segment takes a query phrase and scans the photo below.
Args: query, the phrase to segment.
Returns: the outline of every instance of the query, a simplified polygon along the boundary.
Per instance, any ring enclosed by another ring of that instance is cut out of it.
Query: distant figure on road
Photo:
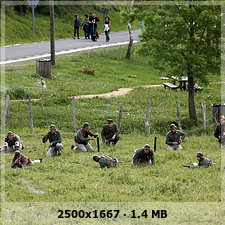
[[[41,163],[42,161],[41,157],[39,160],[35,160],[33,161],[29,158],[24,155],[21,154],[20,151],[16,151],[14,156],[12,160],[11,168],[21,168],[25,166],[29,166]]]
[[[84,30],[84,35],[85,39],[90,39],[90,37],[88,29],[88,23],[89,25],[88,21],[89,21],[88,15],[84,15],[84,20],[82,24],[83,32]]]
[[[105,142],[106,145],[110,145],[111,142],[114,145],[118,142],[119,138],[119,132],[116,124],[114,124],[112,119],[107,119],[108,124],[103,127],[101,134],[103,142]]]
[[[214,135],[218,140],[220,144],[221,142],[222,146],[225,145],[225,117],[223,116],[220,117],[220,122],[217,127],[215,131]]]
[[[20,137],[17,135],[12,133],[14,132],[10,131],[8,132],[3,145],[3,151],[5,152],[10,151],[8,152],[13,152],[17,150],[23,149],[23,146],[21,142],[20,141]]]
[[[111,24],[110,21],[109,17],[105,17],[104,26],[104,30],[106,38],[106,42],[108,42],[110,39],[109,35],[110,31]]]
[[[79,34],[80,23],[79,16],[77,13],[74,17],[74,38],[72,39],[75,39],[76,38],[76,34],[78,39],[80,39]]]
[[[97,37],[98,39],[99,37],[97,30],[97,25],[99,21],[99,19],[95,14],[89,13],[89,24],[91,25],[89,25],[91,37],[92,41],[96,41]]]
[[[57,156],[61,155],[61,151],[63,147],[62,143],[62,139],[60,131],[57,131],[55,126],[56,125],[52,124],[50,126],[50,131],[46,132],[42,140],[43,143],[47,142],[48,139],[50,143],[49,148],[47,154],[47,156]]]
[[[147,144],[142,148],[136,149],[134,152],[133,158],[132,159],[132,163],[133,165],[146,164],[155,165],[154,152],[151,148],[149,144]]]
[[[177,130],[177,128],[175,124],[170,124],[170,131],[167,133],[166,138],[167,150],[180,150],[182,149],[181,145],[180,145],[185,137],[185,133],[181,132],[182,131]]]
[[[93,155],[93,160],[96,162],[98,162],[101,168],[105,168],[105,167],[109,168],[112,167],[116,167],[116,165],[117,165],[119,161],[115,158],[104,155],[100,156],[96,155],[94,157]]]
[[[75,147],[71,146],[73,150],[79,150],[83,152],[85,152],[89,150],[93,151],[93,147],[88,143],[90,140],[95,140],[98,135],[98,133],[93,133],[88,129],[90,128],[89,123],[85,122],[83,125],[83,127],[79,130],[74,138],[76,145]]]

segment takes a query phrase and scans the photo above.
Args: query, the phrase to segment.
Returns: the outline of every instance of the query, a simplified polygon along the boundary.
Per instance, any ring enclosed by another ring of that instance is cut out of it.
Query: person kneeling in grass
[[[100,167],[103,168],[107,167],[108,168],[112,167],[116,167],[116,166],[119,162],[119,160],[115,158],[109,156],[103,155],[102,156],[94,155],[93,158],[94,161],[99,163]]]
[[[132,164],[134,165],[143,164],[147,164],[154,165],[155,163],[154,155],[154,151],[151,148],[149,144],[147,144],[142,148],[136,149],[134,152],[134,154],[132,160]]]
[[[31,159],[20,153],[20,151],[16,151],[14,156],[12,160],[11,168],[21,168],[25,166],[29,166],[37,164],[42,163],[42,158],[41,158],[38,160],[36,160],[32,161]]]

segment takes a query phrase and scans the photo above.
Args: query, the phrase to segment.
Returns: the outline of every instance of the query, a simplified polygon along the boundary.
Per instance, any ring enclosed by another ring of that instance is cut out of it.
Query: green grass
[[[220,201],[220,149],[217,142],[213,136],[215,125],[211,120],[211,103],[220,102],[220,76],[209,74],[209,85],[200,84],[205,88],[202,92],[196,93],[196,107],[199,120],[196,124],[192,124],[188,118],[187,92],[165,90],[161,87],[148,89],[139,87],[134,89],[130,94],[123,97],[105,99],[101,98],[85,99],[76,100],[77,116],[77,125],[78,129],[86,120],[90,123],[92,131],[100,133],[107,118],[113,118],[117,123],[119,107],[123,105],[123,113],[121,133],[121,139],[114,149],[101,145],[102,153],[115,157],[124,162],[119,167],[103,170],[98,169],[96,164],[91,158],[96,152],[96,143],[91,142],[95,148],[95,152],[77,153],[70,151],[70,146],[73,142],[72,100],[67,97],[80,94],[101,93],[112,91],[122,87],[130,87],[151,84],[161,84],[159,77],[164,75],[149,66],[147,57],[138,56],[135,51],[131,61],[124,60],[126,47],[72,54],[64,58],[58,56],[57,64],[53,69],[53,79],[46,79],[47,89],[42,89],[39,83],[40,77],[36,75],[34,62],[28,62],[24,65],[20,64],[6,66],[6,87],[11,91],[21,88],[35,98],[41,98],[41,101],[33,102],[33,113],[35,130],[35,134],[29,134],[29,123],[27,115],[28,105],[26,101],[10,101],[10,111],[7,122],[7,130],[11,130],[20,135],[26,147],[24,154],[34,159],[41,157],[45,158],[42,165],[13,170],[9,168],[12,155],[6,155],[6,200],[10,202],[23,201],[31,202],[40,201],[52,202],[56,201],[60,202],[77,201],[91,202],[95,201],[112,202],[136,202],[140,201],[149,202],[216,202]],[[176,121],[176,106],[179,102],[181,106],[181,115],[183,128],[187,135],[183,147],[184,151],[165,151],[165,135],[171,122]],[[43,146],[40,139],[51,123],[55,123],[63,135],[64,150],[61,157],[46,158],[47,145]],[[147,143],[153,145],[153,136],[158,136],[158,148],[156,154],[156,167],[133,167],[130,162],[135,149]],[[195,161],[195,153],[201,150],[206,156],[212,158],[215,163],[212,168],[191,170],[180,166]],[[151,101],[151,112],[150,116],[151,132],[150,137],[144,137],[144,129],[146,102]],[[204,101],[207,105],[207,133],[202,129],[200,103]],[[89,75],[82,72],[82,67],[87,64],[96,70],[95,75]],[[43,190],[45,194],[40,195],[29,192],[29,185],[38,190]]]

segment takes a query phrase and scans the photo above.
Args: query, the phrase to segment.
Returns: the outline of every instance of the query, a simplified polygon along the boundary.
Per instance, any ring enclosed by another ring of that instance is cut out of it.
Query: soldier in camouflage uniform
[[[101,168],[107,167],[108,168],[112,167],[116,167],[116,165],[117,165],[119,161],[115,158],[104,155],[100,156],[97,155],[93,156],[93,160],[96,162],[98,162]]]
[[[50,143],[49,148],[47,154],[47,156],[52,156],[61,155],[61,151],[63,147],[62,142],[61,144],[62,140],[61,134],[60,132],[56,130],[56,128],[54,124],[53,123],[50,127],[50,131],[46,132],[46,133],[42,139],[43,144],[44,143],[47,142],[48,139]]]
[[[196,167],[203,167],[207,168],[211,166],[212,166],[212,160],[205,157],[204,157],[202,152],[198,152],[196,155],[197,159],[199,162],[198,161],[198,166]]]
[[[11,132],[10,130],[7,134],[7,138],[6,136],[5,141],[3,145],[3,150],[4,152],[8,151],[11,152],[23,149],[23,146],[21,142],[20,141],[20,137],[17,135],[13,134],[12,130]]]
[[[142,148],[136,149],[134,152],[134,154],[132,160],[132,164],[134,165],[143,164],[141,163],[153,165],[155,164],[154,154],[154,152],[151,148],[149,144],[147,144]]]
[[[103,127],[101,134],[103,142],[107,143],[106,144],[106,145],[110,145],[111,142],[114,145],[118,142],[119,138],[119,132],[116,124],[114,124],[112,119],[109,119],[107,120],[108,124]]]
[[[182,149],[181,145],[180,145],[185,137],[185,133],[181,132],[182,131],[177,130],[177,128],[175,124],[170,124],[170,131],[167,133],[166,138],[167,150],[180,150]]]
[[[88,143],[90,140],[95,140],[98,135],[98,133],[93,133],[88,129],[90,128],[89,123],[85,122],[83,125],[83,127],[79,130],[74,138],[76,145],[76,147],[71,149],[75,150],[79,150],[83,152],[85,152],[89,150],[93,151],[93,147]]]

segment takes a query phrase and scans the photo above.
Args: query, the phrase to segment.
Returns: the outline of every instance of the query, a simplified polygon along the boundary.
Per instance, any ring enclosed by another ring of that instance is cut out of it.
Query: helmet
[[[171,125],[170,123],[170,129],[174,129],[175,128],[176,130],[177,126],[176,125],[172,123]]]
[[[13,135],[13,132],[12,131],[8,131],[7,135]]]
[[[18,151],[15,151],[15,156],[20,156],[21,155],[20,151],[16,150]]]
[[[94,161],[98,162],[98,161],[100,157],[101,156],[95,155],[94,154],[93,159]]]
[[[55,130],[56,128],[54,124],[51,124],[50,126],[50,130]]]
[[[196,157],[204,158],[203,157],[203,153],[202,152],[198,152],[196,155]]]
[[[150,149],[151,148],[149,144],[145,144],[144,148],[146,149]]]
[[[90,126],[88,122],[86,122],[83,124],[83,128],[89,127]]]

